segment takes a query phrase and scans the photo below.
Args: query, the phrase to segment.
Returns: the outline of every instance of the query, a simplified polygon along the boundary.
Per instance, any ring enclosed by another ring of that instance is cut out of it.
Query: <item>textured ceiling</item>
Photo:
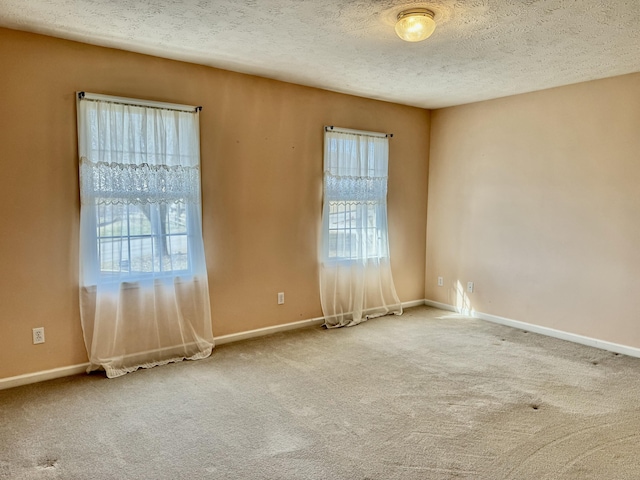
[[[640,0],[435,0],[424,2],[388,0],[0,0],[0,26],[208,65],[356,95],[429,108],[449,106],[640,71]],[[397,13],[409,6],[424,6],[436,11],[437,28],[431,39],[413,44],[402,42],[395,34],[393,26]]]

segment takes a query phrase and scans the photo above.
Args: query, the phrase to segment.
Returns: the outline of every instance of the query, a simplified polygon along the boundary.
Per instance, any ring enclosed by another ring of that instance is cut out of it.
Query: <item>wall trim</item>
[[[11,388],[34,383],[45,381],[68,376],[76,375],[81,373],[85,373],[90,363],[86,363],[36,372],[0,379],[0,390]]]
[[[89,365],[88,361],[87,363],[24,374],[0,379],[0,390],[6,389],[78,374],[85,373]],[[320,325],[324,323],[324,317],[317,317],[315,318],[283,324],[237,333],[215,337],[214,338],[215,345],[220,345],[290,330],[302,328],[316,325]],[[408,308],[425,304],[425,300],[421,299],[402,303],[402,308]]]
[[[322,325],[324,322],[324,317],[316,317],[316,318],[278,325],[232,334],[222,336],[214,338],[216,345],[220,345],[233,342],[272,334],[289,330],[302,328],[317,325]],[[423,299],[405,302],[402,302],[402,309],[425,305],[425,300]]]
[[[429,300],[425,300],[425,305],[440,309],[457,313],[487,321],[559,339],[600,349],[633,357],[640,358],[640,348],[619,344],[577,334],[515,320],[503,317],[467,309],[462,309],[449,305]]]
[[[424,305],[443,310],[461,314],[469,315],[469,311],[465,309],[460,309],[451,305],[425,299]]]
[[[402,302],[402,306],[404,310],[404,308],[408,308],[425,305],[426,300],[422,299],[418,300],[410,301],[406,302]]]
[[[317,317],[315,318],[267,327],[216,337],[214,337],[215,345],[220,345],[267,335],[290,330],[298,329],[311,326],[324,324],[324,317]]]

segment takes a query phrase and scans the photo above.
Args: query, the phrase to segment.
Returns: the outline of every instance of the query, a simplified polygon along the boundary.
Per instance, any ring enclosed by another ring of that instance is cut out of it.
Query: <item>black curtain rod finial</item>
[[[80,91],[79,93],[78,91],[78,98],[80,99],[84,99],[85,95],[85,92],[84,91]]]

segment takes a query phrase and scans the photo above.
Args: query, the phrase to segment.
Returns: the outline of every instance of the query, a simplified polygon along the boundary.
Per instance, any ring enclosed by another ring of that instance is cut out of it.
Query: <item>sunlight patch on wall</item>
[[[471,302],[461,282],[457,279],[454,289],[453,293],[454,297],[454,301],[453,305],[455,306],[457,311],[465,315],[473,315],[474,311],[472,307]]]

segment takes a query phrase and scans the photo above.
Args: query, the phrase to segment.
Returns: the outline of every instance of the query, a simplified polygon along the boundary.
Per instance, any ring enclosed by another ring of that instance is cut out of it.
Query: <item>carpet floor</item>
[[[0,391],[0,479],[462,479],[640,479],[640,360],[425,307],[408,308],[403,316],[377,318],[352,328],[329,330],[313,327],[216,347],[211,358],[143,370],[110,381],[100,374],[76,376]]]

